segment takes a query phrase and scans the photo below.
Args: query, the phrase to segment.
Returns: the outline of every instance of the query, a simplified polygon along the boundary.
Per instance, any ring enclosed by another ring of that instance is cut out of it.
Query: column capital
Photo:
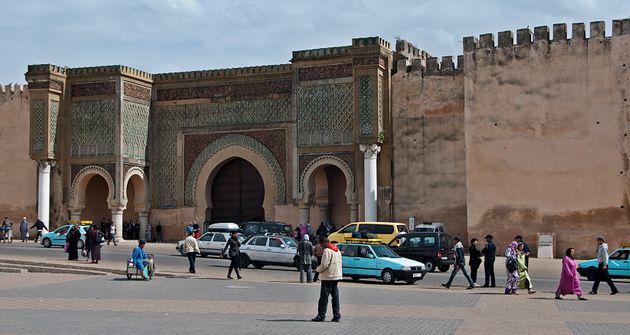
[[[54,160],[37,160],[36,163],[38,167],[44,169],[49,167],[53,167],[56,165],[56,161]]]
[[[112,206],[110,209],[113,215],[118,214],[122,214],[125,208],[122,206]]]
[[[360,144],[359,147],[360,151],[364,153],[364,158],[367,159],[375,159],[377,158],[377,154],[380,152],[381,148],[378,144]]]
[[[149,213],[145,211],[141,211],[143,212],[139,212],[138,215],[140,217],[148,217]]]

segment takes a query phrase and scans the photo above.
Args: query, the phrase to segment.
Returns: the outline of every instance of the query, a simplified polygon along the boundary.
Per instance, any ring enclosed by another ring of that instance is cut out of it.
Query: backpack
[[[191,234],[194,230],[193,226],[192,225],[188,225],[190,226],[187,226],[186,231],[187,235]]]
[[[517,271],[518,267],[517,269],[516,261],[512,259],[509,259],[506,264],[507,270],[507,271],[511,273]]]

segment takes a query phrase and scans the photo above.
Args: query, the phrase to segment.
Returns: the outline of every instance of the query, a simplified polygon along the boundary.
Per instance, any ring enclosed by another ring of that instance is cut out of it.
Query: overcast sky
[[[396,37],[407,39],[434,56],[462,54],[462,37],[485,33],[559,23],[606,21],[606,34],[610,36],[613,19],[630,17],[630,0],[560,0],[556,1],[510,0],[460,1],[346,0],[277,1],[267,0],[120,0],[0,0],[0,84],[23,83],[28,64],[49,63],[71,67],[123,64],[153,73],[288,63],[293,50],[349,45],[353,37],[380,36],[394,44]]]

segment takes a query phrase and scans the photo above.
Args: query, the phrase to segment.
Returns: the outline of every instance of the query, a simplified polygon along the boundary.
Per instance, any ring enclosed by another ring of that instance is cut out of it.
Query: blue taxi
[[[49,248],[53,246],[64,246],[66,241],[66,235],[73,224],[69,224],[60,227],[51,232],[43,234],[42,243],[43,247]],[[79,230],[81,234],[81,238],[77,243],[77,247],[82,250],[85,240],[86,232],[91,227],[88,225],[79,225]]]
[[[630,278],[630,264],[629,260],[630,252],[630,243],[624,243],[621,248],[617,249],[609,255],[608,270],[611,278]],[[589,280],[594,280],[595,278],[598,264],[597,259],[590,260],[579,263],[577,270],[580,275],[585,277]]]
[[[392,284],[398,280],[412,284],[419,280],[423,279],[426,273],[426,268],[424,264],[413,260],[401,257],[384,244],[377,244],[344,243],[342,244],[337,244],[342,254],[342,272],[344,277],[349,277],[356,281],[362,278],[376,278],[380,279],[387,284]]]

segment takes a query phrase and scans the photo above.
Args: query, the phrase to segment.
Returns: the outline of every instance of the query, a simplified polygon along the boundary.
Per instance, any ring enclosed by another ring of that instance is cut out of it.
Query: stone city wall
[[[404,48],[412,51],[405,59],[398,59],[397,72],[392,78],[392,114],[394,134],[394,153],[393,157],[394,175],[394,209],[395,221],[407,222],[409,216],[415,216],[417,224],[421,221],[443,222],[451,235],[467,239],[465,154],[464,141],[464,83],[461,58],[456,68],[451,57],[443,57],[441,62],[412,46]],[[409,43],[402,40],[397,42],[397,46]]]
[[[37,167],[35,162],[29,158],[29,127],[30,123],[29,104],[29,96],[28,87],[19,85],[0,86],[0,117],[2,121],[0,129],[0,157],[4,157],[0,166],[0,215],[2,220],[5,216],[10,217],[14,223],[14,236],[22,216],[27,216],[31,221],[37,217]]]
[[[605,36],[605,22],[591,22],[590,37],[586,38],[584,23],[572,25],[572,38],[568,40],[566,23],[553,25],[553,40],[548,27],[536,27],[532,33],[529,29],[518,29],[515,45],[511,31],[499,32],[497,46],[492,34],[481,35],[479,39],[468,37],[464,38],[465,110],[468,232],[470,236],[483,236],[488,233],[494,234],[501,251],[516,234],[522,234],[536,253],[536,233],[553,232],[557,236],[556,257],[561,256],[566,248],[574,247],[580,257],[593,257],[596,237],[601,234],[607,237],[612,250],[627,240],[630,233],[628,194],[629,143],[627,121],[630,116],[630,71],[630,21],[614,21],[613,36]]]

